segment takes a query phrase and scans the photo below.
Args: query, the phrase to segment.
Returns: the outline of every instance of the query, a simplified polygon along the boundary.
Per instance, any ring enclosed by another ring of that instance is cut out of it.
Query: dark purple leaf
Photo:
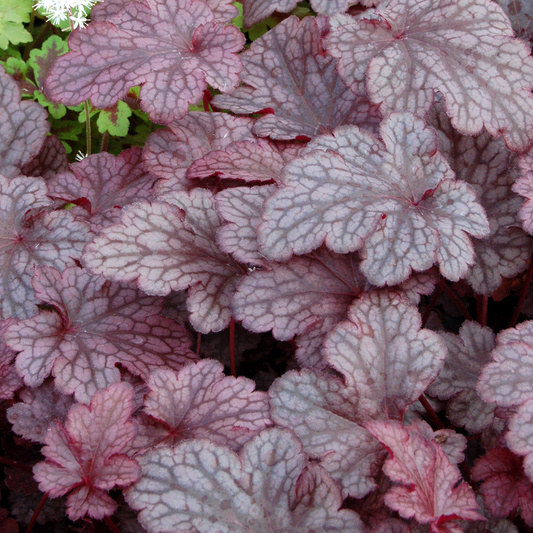
[[[60,140],[54,134],[46,137],[43,145],[39,153],[30,161],[21,168],[21,173],[27,176],[42,177],[46,180],[48,180],[58,173],[65,172],[69,169],[66,151]]]
[[[222,222],[215,209],[215,199],[211,192],[201,189],[194,189],[191,193],[179,192],[166,196],[166,202],[134,204],[123,209],[122,222],[107,228],[86,247],[83,261],[87,268],[114,281],[135,281],[141,289],[149,294],[166,295],[173,290],[183,290],[189,288],[187,306],[190,313],[190,321],[196,330],[205,333],[221,330],[228,326],[231,317],[230,302],[238,282],[245,270],[230,256],[220,251],[216,242],[216,233]]]
[[[22,386],[22,379],[16,372],[14,364],[16,353],[12,350],[4,343],[3,338],[6,328],[16,322],[16,319],[9,318],[0,322],[0,399],[9,399],[13,397],[14,392]]]
[[[214,102],[218,107],[226,108],[238,113],[252,113],[271,108],[275,114],[267,114],[255,122],[253,130],[256,135],[288,140],[301,136],[311,138],[323,133],[329,133],[336,127],[343,124],[353,124],[372,130],[376,129],[380,119],[379,111],[362,94],[356,95],[338,77],[336,60],[324,54],[321,41],[321,30],[314,17],[307,17],[300,21],[295,17],[291,17],[251,44],[250,49],[240,54],[245,68],[240,78],[246,85],[227,96],[216,96]]]
[[[115,364],[120,363],[132,373],[147,379],[152,369],[164,367],[176,369],[197,358],[190,350],[191,340],[189,333],[173,320],[159,316],[164,299],[145,295],[137,289],[109,282],[91,275],[78,267],[70,267],[61,274],[54,268],[37,269],[33,284],[41,301],[54,307],[54,311],[42,311],[36,316],[11,326],[5,336],[6,343],[19,353],[16,364],[27,385],[36,387],[51,373],[55,376],[58,389],[67,394],[74,393],[78,401],[88,403],[94,392],[120,380],[120,373]]]
[[[218,22],[209,7],[199,0],[146,0],[146,4],[134,2],[104,22],[94,22],[82,31],[73,31],[68,44],[72,51],[56,60],[45,85],[47,97],[67,105],[76,105],[90,98],[94,106],[102,109],[111,107],[127,94],[132,85],[141,85],[141,106],[154,122],[169,123],[186,115],[190,104],[198,104],[208,84],[224,92],[231,91],[238,83],[242,66],[236,54],[244,45],[244,36],[236,27]]]
[[[39,104],[29,101],[21,101],[21,90],[15,81],[5,71],[0,64],[0,173],[7,177],[14,177],[21,174],[21,168],[39,153],[49,129],[46,112]]]
[[[59,174],[48,182],[49,195],[70,202],[81,199],[88,200],[91,228],[95,232],[120,220],[120,211],[123,206],[138,200],[149,200],[152,195],[151,188],[156,178],[145,172],[141,160],[143,151],[139,148],[135,147],[124,151],[117,157],[107,153],[96,154],[85,158],[80,162],[71,165],[71,172]]]

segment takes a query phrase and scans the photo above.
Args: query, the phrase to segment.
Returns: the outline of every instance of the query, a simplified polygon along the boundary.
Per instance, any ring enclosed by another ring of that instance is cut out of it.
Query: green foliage
[[[126,136],[128,132],[130,123],[129,118],[132,114],[131,108],[124,101],[118,101],[116,106],[100,111],[97,120],[98,131],[101,133],[109,132],[110,135],[122,137]]]
[[[69,51],[67,43],[57,35],[53,35],[45,41],[40,49],[35,49],[31,50],[28,61],[28,65],[33,69],[34,76],[38,86],[42,86],[50,68],[54,60]]]
[[[22,23],[30,21],[30,16],[32,9],[32,0],[0,0],[0,49],[7,49],[9,43],[17,44],[30,42],[33,36],[24,28]]]

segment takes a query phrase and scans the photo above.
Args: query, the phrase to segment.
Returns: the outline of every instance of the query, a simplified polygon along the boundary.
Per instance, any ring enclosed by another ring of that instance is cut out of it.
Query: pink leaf
[[[324,54],[321,42],[321,30],[313,17],[307,17],[300,21],[295,17],[290,17],[250,45],[250,49],[240,54],[245,68],[240,78],[246,85],[227,96],[215,96],[214,105],[240,113],[252,113],[271,108],[275,114],[268,114],[257,120],[252,129],[257,136],[286,140],[302,136],[312,138],[321,133],[328,133],[341,124],[354,124],[370,129],[375,129],[380,119],[378,109],[363,96],[354,94],[341,80],[336,71],[337,61]]]
[[[143,155],[145,162],[145,169],[157,177],[165,178],[156,185],[157,193],[161,195],[189,188],[191,184],[186,178],[187,171],[194,161],[202,158],[212,151],[225,149],[231,142],[243,140],[251,137],[252,119],[232,116],[226,113],[212,113],[192,112],[182,119],[169,124],[168,129],[156,131],[148,138]]]
[[[242,67],[236,53],[244,46],[244,36],[233,26],[217,22],[212,12],[206,4],[198,0],[146,0],[146,3],[131,2],[125,9],[103,22],[93,22],[82,32],[74,32],[69,39],[70,52],[56,60],[44,87],[49,98],[67,105],[75,105],[90,98],[94,106],[104,109],[114,105],[125,96],[132,85],[142,85],[140,104],[154,122],[168,123],[188,113],[189,104],[198,104],[208,84],[224,93],[236,87]]]
[[[440,333],[446,343],[448,354],[443,369],[435,381],[428,389],[429,394],[443,400],[450,400],[447,405],[447,416],[454,424],[463,426],[472,434],[478,433],[492,424],[494,418],[495,404],[485,402],[477,395],[476,388],[482,366],[488,362],[492,351],[495,345],[495,334],[488,328],[480,326],[477,322],[465,321],[457,335],[449,333]]]
[[[509,148],[518,151],[526,149],[533,141],[533,74],[533,63],[528,46],[515,38],[508,19],[499,6],[488,0],[421,0],[414,5],[408,0],[392,0],[373,10],[367,11],[356,19],[343,18],[326,39],[328,51],[339,60],[339,72],[344,81],[357,90],[366,77],[371,101],[381,105],[381,112],[406,110],[423,114],[428,111],[434,100],[434,92],[439,91],[444,97],[446,111],[451,117],[453,126],[463,134],[474,135],[480,132],[484,125],[490,134],[499,137],[502,133]]]
[[[16,403],[11,407],[7,409],[7,419],[13,426],[13,431],[27,439],[35,442],[44,443],[48,428],[52,427],[55,420],[64,423],[67,413],[73,402],[73,398],[60,393],[54,386],[51,381],[47,381],[37,388],[25,388],[19,392],[18,396],[21,401]]]
[[[65,427],[58,422],[49,431],[45,440],[46,444],[42,452],[47,459],[34,467],[34,475],[39,484],[39,488],[53,498],[63,495],[72,490],[67,500],[68,517],[72,520],[76,520],[86,515],[96,519],[100,519],[113,513],[117,506],[105,492],[116,486],[126,487],[140,478],[140,469],[138,463],[124,454],[136,433],[135,425],[129,419],[133,411],[133,390],[127,383],[112,384],[108,389],[97,391],[92,398],[89,406],[77,404],[71,407]]]
[[[369,281],[379,286],[400,283],[409,277],[412,270],[424,271],[438,261],[442,275],[455,281],[465,276],[474,259],[473,246],[467,234],[482,238],[489,233],[489,225],[483,209],[476,201],[473,190],[463,182],[455,181],[453,172],[437,148],[437,141],[434,131],[426,127],[423,121],[410,113],[391,115],[381,123],[381,135],[384,141],[354,126],[339,127],[332,135],[318,137],[307,146],[302,157],[285,166],[282,181],[285,185],[266,201],[262,216],[265,222],[258,227],[260,251],[271,259],[285,260],[294,254],[307,253],[325,243],[328,248],[338,253],[345,253],[361,248],[364,258],[361,269]]]
[[[255,382],[243,377],[236,378],[224,376],[222,364],[212,360],[204,360],[185,367],[177,374],[169,370],[158,370],[152,373],[148,381],[149,392],[145,399],[145,413],[158,420],[158,424],[145,425],[141,420],[140,431],[140,442],[145,449],[157,445],[172,446],[184,439],[205,437],[214,442],[237,449],[271,423],[266,392],[254,392]]]
[[[46,112],[39,104],[29,101],[21,101],[21,90],[15,81],[5,71],[0,65],[0,122],[1,126],[0,133],[0,174],[7,177],[14,177],[21,174],[21,168],[39,153],[49,129]]]
[[[9,180],[0,175],[0,199],[2,206],[0,213],[0,240],[3,249],[0,258],[0,270],[1,276],[0,295],[2,299],[3,312],[6,317],[13,316],[24,318],[34,315],[37,310],[35,297],[31,282],[35,267],[39,265],[53,266],[61,270],[75,263],[80,258],[83,247],[91,239],[87,226],[81,222],[74,221],[71,213],[66,211],[56,211],[49,214],[38,210],[49,205],[53,202],[46,196],[47,192],[46,186],[42,179],[21,177]]]
[[[440,136],[440,148],[448,160],[458,179],[464,180],[474,188],[479,202],[486,211],[490,226],[490,234],[482,240],[473,239],[476,261],[470,269],[466,279],[470,283],[477,294],[489,296],[501,285],[503,277],[511,278],[524,270],[533,249],[533,240],[522,231],[517,213],[521,200],[510,190],[516,179],[516,156],[505,145],[502,140],[496,140],[485,132],[476,137],[461,135],[453,129],[441,106],[437,106],[433,119]]]
[[[505,448],[498,447],[488,450],[484,456],[476,460],[475,464],[472,470],[472,478],[476,481],[483,481],[480,490],[485,506],[495,518],[505,518],[516,509],[520,509],[522,517],[529,526],[533,526],[533,483],[524,475],[522,467],[522,459]]]
[[[152,195],[151,188],[156,179],[144,171],[141,160],[142,151],[135,147],[124,151],[117,157],[107,153],[102,153],[89,156],[71,166],[72,172],[60,173],[48,182],[49,195],[71,202],[83,198],[89,201],[91,229],[95,232],[120,220],[120,208],[134,201],[150,199]]]
[[[461,478],[458,468],[452,464],[438,444],[427,440],[420,432],[411,430],[395,421],[371,421],[366,427],[388,450],[391,456],[385,463],[384,471],[390,479],[402,485],[392,488],[384,499],[388,506],[397,511],[404,518],[413,518],[423,524],[430,523],[434,531],[440,531],[439,526],[451,520],[460,518],[466,520],[485,520],[477,511],[478,507],[472,488],[464,482],[457,484]]]
[[[243,268],[228,255],[220,251],[216,243],[216,232],[222,223],[214,207],[214,194],[202,189],[195,189],[191,193],[179,192],[166,196],[167,202],[150,204],[138,203],[123,209],[122,223],[107,228],[96,237],[93,242],[85,248],[84,265],[94,272],[114,281],[135,281],[141,289],[149,294],[167,295],[171,290],[183,290],[190,287],[187,303],[191,322],[197,331],[204,333],[221,330],[228,326],[231,316],[230,301],[239,278],[245,273]]]
[[[533,399],[533,321],[526,321],[515,327],[500,332],[496,339],[496,348],[491,352],[492,360],[484,366],[480,375],[477,390],[481,398],[487,403],[494,402],[502,407],[517,406],[529,399]]]
[[[140,510],[139,522],[150,531],[197,531],[201,533],[213,533],[213,527],[226,532],[263,531],[295,532],[328,531],[339,533],[363,533],[362,525],[356,513],[346,509],[339,510],[342,503],[340,491],[320,467],[309,464],[298,440],[290,431],[277,429],[265,430],[246,444],[239,456],[227,448],[204,439],[186,441],[173,448],[157,448],[148,452],[139,459],[143,472],[141,480],[126,492],[126,500],[135,510]]]
[[[519,159],[520,174],[513,187],[513,191],[526,198],[526,200],[520,208],[519,214],[524,230],[533,235],[533,149],[530,149],[530,151],[520,156]]]
[[[65,393],[74,393],[78,401],[88,403],[93,392],[120,380],[120,373],[115,364],[120,363],[133,373],[146,379],[152,369],[160,367],[179,368],[196,357],[189,349],[191,339],[187,331],[172,320],[159,316],[163,303],[161,298],[147,296],[136,289],[108,282],[77,267],[70,267],[61,274],[53,268],[42,268],[37,270],[34,282],[38,297],[44,302],[54,307],[54,311],[42,311],[36,316],[11,326],[5,336],[6,342],[14,349],[20,352],[17,359],[17,367],[24,377],[27,385],[38,386],[51,371],[56,378],[56,386]]]

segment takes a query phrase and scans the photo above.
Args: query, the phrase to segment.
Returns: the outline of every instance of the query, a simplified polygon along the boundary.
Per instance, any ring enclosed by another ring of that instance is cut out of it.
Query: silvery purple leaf
[[[321,28],[313,17],[307,17],[300,21],[295,17],[290,17],[251,44],[250,48],[240,54],[245,68],[240,78],[245,85],[229,95],[216,96],[213,103],[221,108],[226,108],[238,113],[254,113],[268,108],[274,112],[258,119],[252,131],[258,136],[284,140],[294,139],[300,136],[311,138],[323,133],[328,133],[341,124],[353,124],[375,131],[381,117],[377,108],[368,101],[363,93],[356,95],[341,81],[336,69],[338,62],[323,52]]]
[[[324,244],[334,252],[345,253],[362,248],[363,261],[360,268],[371,283],[379,286],[397,284],[407,279],[413,271],[424,271],[438,261],[442,274],[449,279],[458,280],[465,276],[474,261],[474,250],[468,235],[483,237],[489,233],[489,225],[483,208],[477,202],[471,186],[454,179],[454,173],[437,147],[436,133],[412,113],[394,113],[381,123],[381,139],[354,126],[340,126],[333,134],[318,137],[307,146],[302,156],[286,165],[282,175],[283,186],[265,202],[262,217],[265,222],[258,227],[259,249],[268,258],[281,261],[289,259],[291,255],[308,253]]]
[[[533,61],[528,45],[515,37],[508,18],[500,7],[490,0],[413,0],[389,0],[355,18],[341,17],[326,41],[327,52],[339,60],[339,72],[342,79],[356,91],[364,80],[371,100],[380,106],[383,113],[406,110],[423,115],[429,111],[437,91],[443,95],[446,112],[451,118],[454,128],[467,135],[476,135],[485,127],[490,134],[496,137],[503,136],[509,148],[518,151],[526,150],[533,140]]]
[[[85,249],[83,260],[85,267],[114,281],[135,281],[141,290],[154,295],[167,295],[173,290],[183,290],[189,288],[187,303],[191,322],[197,331],[207,333],[224,329],[229,323],[231,317],[230,302],[239,279],[247,271],[231,257],[220,250],[216,242],[216,233],[222,222],[215,209],[214,194],[203,189],[195,189],[189,193],[182,191],[166,196],[167,201],[150,204],[145,202],[133,204],[123,209],[121,223],[105,228]]]
[[[0,64],[0,174],[9,177],[15,177],[22,173],[20,169],[39,153],[49,129],[46,112],[39,104],[29,101],[21,101],[21,90],[15,81],[5,71]]]
[[[146,0],[145,4],[134,2],[105,21],[92,23],[83,30],[73,32],[68,41],[70,52],[60,57],[55,63],[45,85],[46,94],[50,99],[68,105],[76,105],[90,98],[94,106],[103,109],[114,105],[125,96],[132,85],[141,85],[141,105],[154,122],[169,123],[186,115],[190,104],[198,104],[208,84],[223,92],[228,92],[237,86],[242,65],[236,54],[244,46],[244,36],[236,27],[218,22],[210,8],[201,0]]]
[[[125,492],[127,504],[140,511],[139,520],[151,532],[197,531],[201,533],[212,533],[214,523],[219,531],[226,533],[247,533],[251,531],[267,531],[275,533],[309,533],[313,531],[325,531],[333,533],[362,533],[363,529],[357,513],[346,509],[339,510],[342,500],[339,489],[320,466],[309,464],[298,439],[289,431],[276,428],[264,431],[247,443],[238,455],[228,448],[203,439],[188,440],[172,448],[159,448],[150,451],[139,458],[142,469],[141,480]]]
[[[197,358],[189,349],[191,342],[190,333],[172,320],[159,316],[163,303],[162,298],[147,296],[137,289],[110,282],[92,275],[78,267],[71,267],[64,270],[62,274],[53,268],[41,268],[37,270],[33,282],[38,297],[42,302],[52,306],[54,310],[41,311],[38,315],[10,326],[5,335],[5,342],[18,353],[16,365],[28,386],[39,386],[50,373],[54,375],[57,388],[67,394],[74,393],[78,402],[89,403],[94,392],[120,380],[120,373],[115,364],[120,363],[132,373],[147,379],[152,369],[164,367],[176,369]]]
[[[22,167],[21,174],[28,176],[42,177],[46,180],[48,180],[58,173],[68,171],[68,161],[66,151],[62,143],[54,134],[46,137],[43,145],[39,153],[31,160]]]

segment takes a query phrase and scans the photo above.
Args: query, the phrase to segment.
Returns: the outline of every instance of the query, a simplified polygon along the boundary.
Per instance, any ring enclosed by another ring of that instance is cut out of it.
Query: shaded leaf
[[[437,91],[443,95],[446,111],[451,118],[453,126],[463,134],[474,135],[480,132],[484,126],[490,134],[496,137],[502,135],[510,149],[521,151],[527,148],[533,140],[533,60],[528,46],[515,38],[509,20],[499,6],[488,0],[420,0],[413,4],[410,0],[390,0],[354,19],[347,17],[341,19],[326,40],[328,52],[339,60],[339,73],[346,83],[358,90],[366,75],[368,92],[372,101],[381,105],[381,112],[406,110],[424,114],[431,106]]]
[[[157,315],[162,311],[163,299],[148,296],[133,288],[112,283],[96,277],[77,267],[69,267],[61,274],[53,268],[42,268],[37,270],[33,282],[40,300],[54,307],[54,311],[43,311],[34,317],[11,326],[5,336],[6,343],[19,352],[16,363],[28,386],[37,386],[51,373],[55,376],[58,389],[65,393],[74,393],[78,401],[88,403],[95,391],[120,380],[120,373],[115,364],[120,363],[133,373],[147,379],[151,370],[160,367],[177,369],[196,358],[189,348],[191,341],[189,333],[175,321]]]
[[[106,493],[115,486],[126,487],[140,478],[139,464],[124,453],[135,436],[135,426],[129,419],[133,410],[133,392],[130,385],[123,383],[117,383],[104,390],[98,391],[93,396],[90,406],[75,404],[69,411],[67,421],[64,426],[58,422],[48,431],[42,452],[46,460],[37,464],[34,468],[34,475],[41,491],[47,492],[50,497],[56,498],[70,492],[67,501],[67,516],[74,521],[86,515],[98,519],[111,515],[116,510],[116,502]]]
[[[97,231],[120,220],[120,212],[122,207],[135,201],[151,199],[152,193],[151,189],[156,178],[144,171],[142,163],[142,152],[140,148],[135,147],[130,149],[122,151],[119,156],[114,156],[105,152],[88,156],[81,161],[70,166],[71,172],[60,173],[48,182],[49,195],[70,202],[84,199],[90,203],[84,205],[89,209],[89,219],[93,231]]]
[[[183,119],[172,123],[166,129],[155,132],[148,138],[143,154],[146,170],[156,176],[165,179],[160,181],[156,187],[158,194],[172,193],[178,190],[188,189],[190,185],[186,178],[186,172],[195,160],[201,159],[212,151],[221,150],[227,147],[230,143],[252,137],[251,131],[253,120],[248,118],[234,117],[226,113],[214,113],[192,112]]]
[[[7,177],[19,176],[21,167],[27,163],[39,153],[49,129],[46,112],[39,104],[28,101],[21,101],[21,91],[16,82],[6,72],[0,65],[0,173]]]
[[[219,23],[205,3],[198,0],[146,0],[146,3],[133,2],[104,22],[94,22],[82,31],[73,32],[68,43],[72,51],[56,60],[45,85],[47,97],[67,105],[76,105],[90,98],[95,107],[103,109],[111,107],[126,95],[132,85],[141,85],[141,106],[155,122],[168,123],[185,115],[189,109],[189,104],[198,104],[208,84],[224,92],[232,90],[238,83],[242,65],[235,54],[244,46],[244,37],[237,28]]]
[[[290,17],[253,43],[248,50],[240,54],[245,68],[240,79],[246,84],[228,96],[216,96],[214,102],[218,107],[226,108],[238,113],[253,113],[270,108],[274,114],[268,114],[258,119],[253,128],[254,133],[259,136],[287,140],[302,136],[311,138],[323,133],[329,133],[336,127],[343,124],[353,124],[370,129],[376,129],[380,116],[376,106],[371,105],[364,95],[355,95],[342,81],[337,73],[337,61],[324,54],[321,42],[321,30],[314,17],[307,17],[300,21],[295,17]]]
[[[274,533],[309,533],[314,530],[336,533],[361,533],[362,527],[359,518],[353,511],[339,509],[342,499],[338,488],[320,467],[308,464],[299,441],[287,430],[272,429],[264,431],[247,443],[239,455],[224,447],[206,440],[186,441],[173,448],[159,448],[148,452],[139,459],[143,472],[141,480],[126,492],[126,500],[135,509],[140,510],[139,519],[142,525],[152,532],[197,530],[202,533],[212,533],[214,525],[222,533],[243,533],[251,531],[268,531]]]
[[[474,259],[473,246],[467,234],[482,238],[488,234],[489,226],[483,209],[476,201],[474,191],[463,182],[455,181],[453,172],[437,148],[437,141],[434,131],[425,127],[424,121],[409,113],[391,115],[381,123],[381,136],[384,142],[354,126],[342,126],[331,135],[318,137],[307,146],[302,157],[294,160],[285,167],[282,177],[283,187],[266,201],[262,215],[265,222],[258,227],[260,251],[271,259],[286,260],[293,254],[307,253],[325,243],[328,248],[337,253],[346,253],[361,248],[364,259],[360,268],[369,281],[379,286],[400,283],[409,277],[412,270],[424,271],[438,261],[442,275],[455,281],[465,276]]]
[[[189,288],[187,304],[191,322],[197,331],[204,333],[221,330],[228,326],[231,316],[230,301],[239,278],[245,273],[243,268],[228,255],[220,251],[216,243],[216,232],[222,223],[215,209],[213,193],[202,189],[195,189],[189,193],[179,192],[165,198],[171,203],[162,202],[153,204],[139,203],[126,207],[123,211],[121,223],[107,228],[102,232],[86,247],[83,260],[86,267],[94,272],[114,281],[135,281],[141,289],[149,294],[166,295],[172,290],[183,290]]]
[[[480,326],[477,322],[465,321],[461,327],[459,335],[443,332],[440,336],[445,340],[448,351],[448,356],[445,361],[444,367],[438,377],[429,387],[428,393],[442,400],[450,400],[446,406],[447,415],[453,424],[463,426],[472,434],[478,433],[492,424],[496,407],[495,403],[485,403],[476,392],[476,387],[482,367],[489,361],[491,353],[495,345],[495,336],[490,328]]]
[[[509,425],[509,430],[505,437],[509,447],[513,452],[519,455],[525,456],[523,466],[526,474],[533,484],[533,400],[527,400],[520,407],[515,415],[511,419]],[[533,513],[530,520],[533,521]],[[533,486],[532,488],[532,496],[533,494]]]
[[[13,397],[15,391],[22,387],[23,384],[22,379],[15,371],[14,360],[17,353],[12,350],[4,343],[3,338],[5,331],[11,324],[15,323],[15,319],[7,319],[0,322],[0,399],[9,399]]]
[[[42,177],[47,181],[56,174],[63,172],[68,171],[68,161],[65,148],[59,139],[54,134],[46,137],[40,152],[31,160],[22,167],[21,172],[27,176]]]
[[[519,509],[524,520],[529,526],[533,525],[533,483],[524,475],[522,467],[522,460],[506,448],[497,447],[488,450],[484,456],[477,459],[472,470],[472,478],[476,481],[484,481],[479,490],[483,498],[484,505],[492,514],[496,518],[505,518],[512,512]]]

